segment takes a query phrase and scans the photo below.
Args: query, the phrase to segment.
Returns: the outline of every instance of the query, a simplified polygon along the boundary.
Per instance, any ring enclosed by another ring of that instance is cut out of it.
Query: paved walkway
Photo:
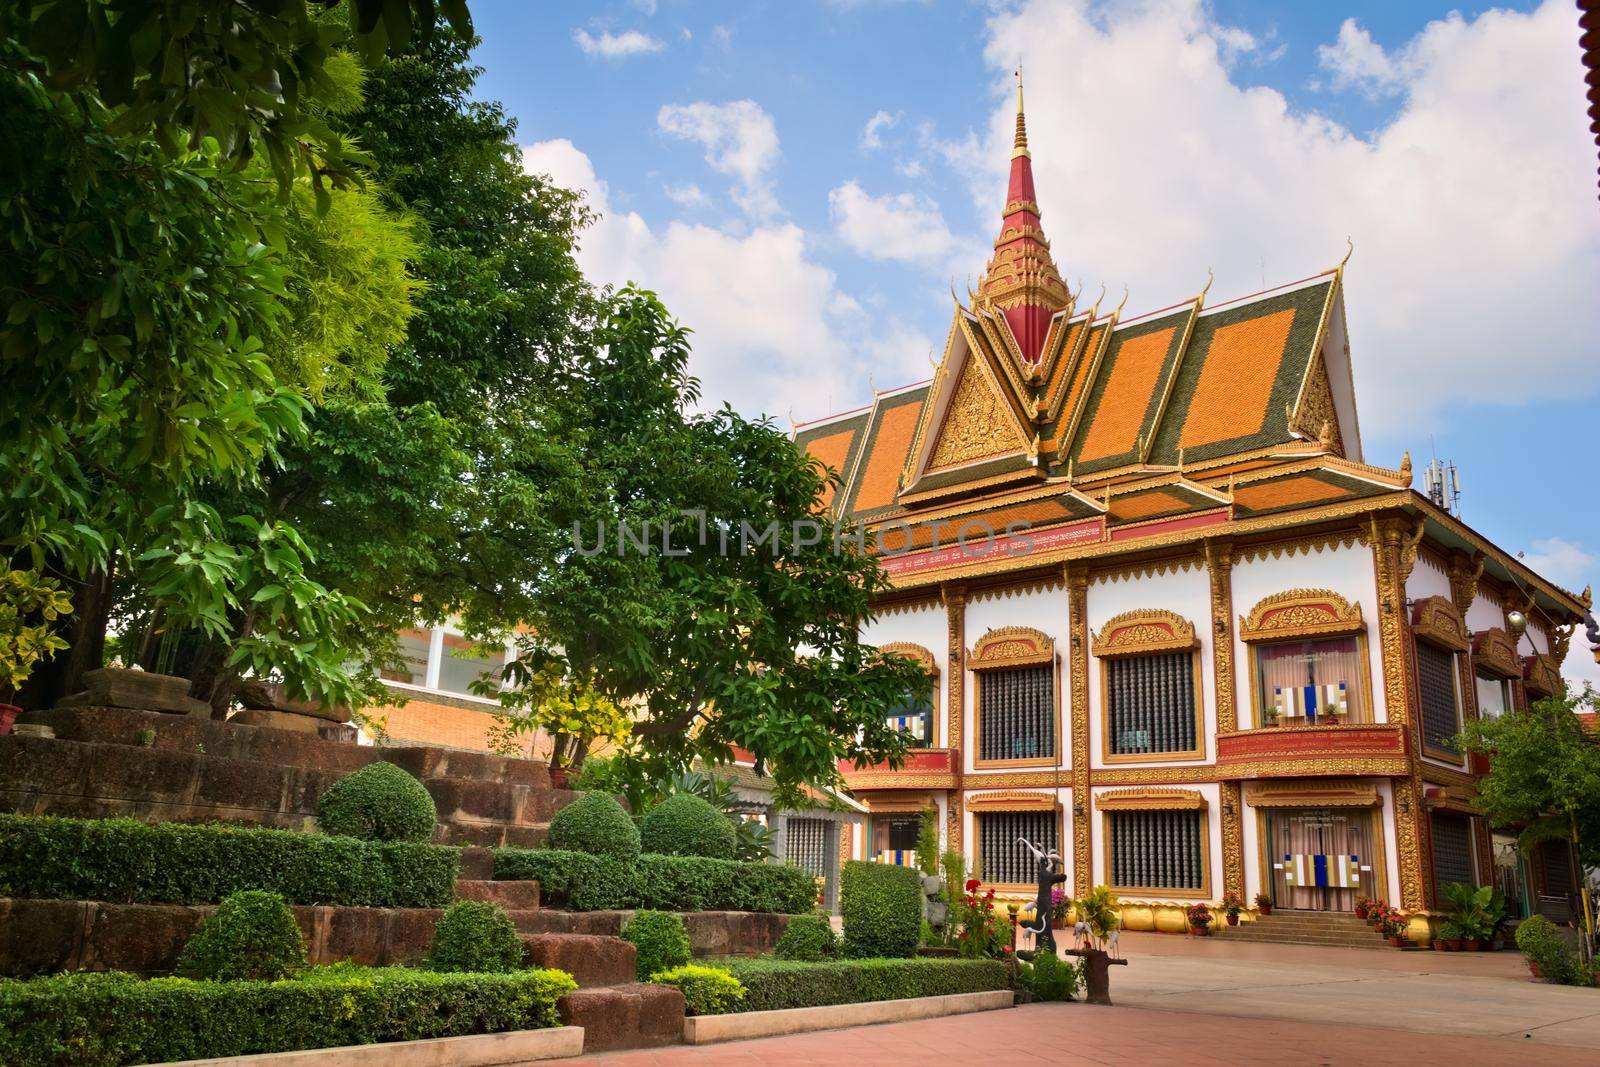
[[[1036,1004],[1017,1009],[729,1044],[599,1055],[560,1062],[585,1067],[760,1067],[960,1064],[964,1067],[1010,1067],[1014,1065],[1270,1064],[1277,1067],[1305,1064],[1473,1067],[1534,1062],[1540,1067],[1600,1066],[1600,990],[1555,987],[1531,981],[1519,953],[1450,954],[1255,944],[1152,934],[1124,934],[1120,948],[1131,964],[1112,969],[1113,1008]]]

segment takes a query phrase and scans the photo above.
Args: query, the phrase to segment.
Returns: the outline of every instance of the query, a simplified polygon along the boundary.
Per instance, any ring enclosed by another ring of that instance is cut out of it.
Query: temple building
[[[980,285],[955,307],[942,360],[932,381],[876,395],[872,406],[797,427],[797,444],[841,476],[828,507],[873,532],[892,585],[864,638],[925,665],[929,683],[893,719],[916,747],[904,768],[842,767],[868,821],[841,846],[853,857],[910,863],[921,809],[937,808],[947,848],[964,851],[971,872],[1008,895],[1031,895],[1032,871],[1017,837],[1059,850],[1074,893],[1109,884],[1130,928],[1183,929],[1182,905],[1264,894],[1280,909],[1342,912],[1367,895],[1411,913],[1419,937],[1446,883],[1500,884],[1515,914],[1565,906],[1576,885],[1569,849],[1553,846],[1524,859],[1473,805],[1481,765],[1454,750],[1461,724],[1564,690],[1558,669],[1590,599],[1553,585],[1413,488],[1409,456],[1393,470],[1365,460],[1343,303],[1343,265],[1242,298],[1210,303],[1206,291],[1138,316],[1069,289],[1040,224],[1020,92],[1004,217]]]

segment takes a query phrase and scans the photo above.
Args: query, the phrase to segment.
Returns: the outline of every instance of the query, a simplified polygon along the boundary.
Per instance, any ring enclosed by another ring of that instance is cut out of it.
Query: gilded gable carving
[[[1413,630],[1419,636],[1456,651],[1466,651],[1470,646],[1471,641],[1462,615],[1451,600],[1443,596],[1432,596],[1419,601],[1415,606],[1413,614]]]
[[[1503,628],[1489,628],[1474,635],[1472,646],[1474,665],[1484,667],[1508,678],[1520,678],[1523,674],[1523,666],[1516,652],[1515,643]]]
[[[969,667],[974,670],[992,669],[1050,663],[1054,661],[1054,643],[1050,637],[1037,629],[1018,626],[999,628],[988,632],[974,644],[970,657]]]
[[[968,360],[957,383],[929,461],[929,468],[945,467],[1015,451],[1024,446],[1011,424],[1012,420],[994,386],[985,378],[974,353]]]
[[[1293,589],[1266,597],[1255,605],[1246,616],[1240,617],[1240,637],[1246,641],[1275,640],[1303,637],[1354,633],[1364,629],[1360,606],[1329,590]]]
[[[1153,609],[1126,612],[1108,620],[1093,641],[1093,653],[1102,657],[1192,649],[1197,643],[1193,624],[1172,612]]]
[[[913,660],[923,666],[924,670],[932,677],[937,677],[938,673],[933,653],[923,646],[911,642],[895,641],[880,646],[879,651],[886,656],[894,655]]]

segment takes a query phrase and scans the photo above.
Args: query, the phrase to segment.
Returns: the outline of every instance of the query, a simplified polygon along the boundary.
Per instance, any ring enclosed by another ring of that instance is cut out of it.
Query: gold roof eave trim
[[[989,793],[968,794],[965,799],[965,808],[971,812],[986,812],[1054,810],[1060,807],[1059,800],[1053,794],[1029,792],[999,792]]]
[[[1292,589],[1263,598],[1246,615],[1239,618],[1240,639],[1246,642],[1281,640],[1309,637],[1355,634],[1365,629],[1359,602],[1353,603],[1334,591],[1325,589]]]
[[[1374,783],[1357,781],[1309,782],[1268,782],[1246,781],[1244,785],[1244,801],[1253,808],[1377,807],[1382,803]]]
[[[1208,805],[1205,795],[1195,790],[1148,788],[1136,788],[1097,793],[1094,797],[1094,808],[1101,811],[1138,810],[1204,810]]]
[[[1141,609],[1123,613],[1109,619],[1095,636],[1092,645],[1093,654],[1101,658],[1189,650],[1198,646],[1194,625],[1188,620],[1172,612],[1158,609]]]
[[[1054,642],[1050,636],[1034,628],[1019,626],[1010,626],[989,631],[978,640],[968,654],[968,668],[975,671],[1009,668],[1053,663],[1055,656]]]

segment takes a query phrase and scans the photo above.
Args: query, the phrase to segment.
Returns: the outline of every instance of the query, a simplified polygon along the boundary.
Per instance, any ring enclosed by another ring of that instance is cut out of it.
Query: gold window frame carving
[[[979,664],[968,662],[973,679],[973,769],[1012,768],[1052,768],[1059,771],[1064,768],[1062,709],[1062,673],[1051,643],[1051,649],[1046,659],[1028,658],[1020,661],[1010,660],[1000,664],[991,662],[981,669],[993,670],[1049,664],[1052,675],[1053,752],[1051,756],[992,759],[982,758],[984,729],[983,689]],[[990,637],[1000,636],[1002,641],[1012,639],[1014,631],[1022,631],[1050,643],[1050,638],[1039,631],[1023,627],[1010,627],[990,632],[973,647],[975,656]]]
[[[911,642],[895,641],[879,646],[878,651],[885,656],[899,656],[919,663],[927,673],[932,681],[936,684],[939,678],[939,672],[933,653],[924,646]]]
[[[1013,791],[982,793],[968,793],[966,799],[967,809],[973,813],[1048,810],[1061,806],[1057,797],[1048,793]]]
[[[1105,884],[1123,899],[1129,896],[1136,898],[1132,903],[1168,900],[1211,900],[1213,884],[1209,811],[1202,794],[1192,793],[1200,800],[1197,805],[1188,795],[1191,791],[1168,791],[1177,796],[1177,802],[1143,804],[1136,801],[1126,806],[1116,805],[1115,794],[1102,794],[1095,798],[1095,806],[1100,815],[1104,880]],[[1199,889],[1179,889],[1163,887],[1123,886],[1114,881],[1113,814],[1128,810],[1181,810],[1198,812],[1200,825],[1202,884]],[[1155,790],[1129,790],[1118,793],[1159,792]],[[1107,807],[1103,802],[1110,797],[1114,806]]]
[[[1191,639],[1191,644],[1172,649],[1166,648],[1145,651],[1140,654],[1163,654],[1168,651],[1188,649],[1191,655],[1191,670],[1194,693],[1193,710],[1195,725],[1195,747],[1173,752],[1115,754],[1111,751],[1109,667],[1107,660],[1113,658],[1133,658],[1132,654],[1109,656],[1096,652],[1099,657],[1099,682],[1100,686],[1099,719],[1101,742],[1101,762],[1106,766],[1200,760],[1205,760],[1207,743],[1205,726],[1202,667],[1199,644]]]
[[[975,671],[989,670],[1054,663],[1055,657],[1054,641],[1050,636],[1035,628],[1020,626],[1011,626],[991,630],[977,640],[968,654],[968,669]]]
[[[1204,809],[1209,805],[1205,794],[1197,790],[1154,788],[1131,788],[1102,792],[1095,795],[1094,804],[1097,810],[1105,811],[1120,810],[1179,810]]]
[[[1495,627],[1480,631],[1473,636],[1471,648],[1474,667],[1486,669],[1508,680],[1521,680],[1524,672],[1521,658],[1517,655],[1515,643],[1503,628]]]
[[[1552,656],[1541,654],[1524,658],[1524,687],[1529,696],[1534,697],[1552,696],[1562,691],[1565,686]]]
[[[1382,800],[1374,783],[1357,780],[1314,780],[1303,782],[1250,781],[1244,782],[1244,800],[1252,809],[1345,807],[1372,808],[1381,806]]]
[[[973,812],[972,864],[969,870],[969,877],[980,877],[983,870],[981,817],[986,813],[995,814],[1013,811],[1048,810],[1052,807],[1056,809],[1057,853],[1061,852],[1067,828],[1065,820],[1065,808],[1058,803],[1052,803],[1049,807],[1033,808],[999,807],[974,810],[969,806],[968,810]],[[1010,893],[1025,892],[1031,894],[1037,890],[1037,884],[1031,883],[983,883],[986,887],[994,889],[999,893]]]
[[[1464,652],[1470,649],[1472,641],[1461,613],[1446,596],[1432,596],[1417,602],[1414,606],[1412,628],[1416,635],[1455,652]]]
[[[1093,639],[1092,650],[1096,657],[1127,656],[1193,649],[1198,647],[1194,624],[1173,612],[1157,609],[1141,609],[1122,613],[1108,620]]]
[[[1342,636],[1363,632],[1365,627],[1359,602],[1352,602],[1334,591],[1325,589],[1291,589],[1263,598],[1246,615],[1239,618],[1239,636],[1245,643],[1309,637]]]

